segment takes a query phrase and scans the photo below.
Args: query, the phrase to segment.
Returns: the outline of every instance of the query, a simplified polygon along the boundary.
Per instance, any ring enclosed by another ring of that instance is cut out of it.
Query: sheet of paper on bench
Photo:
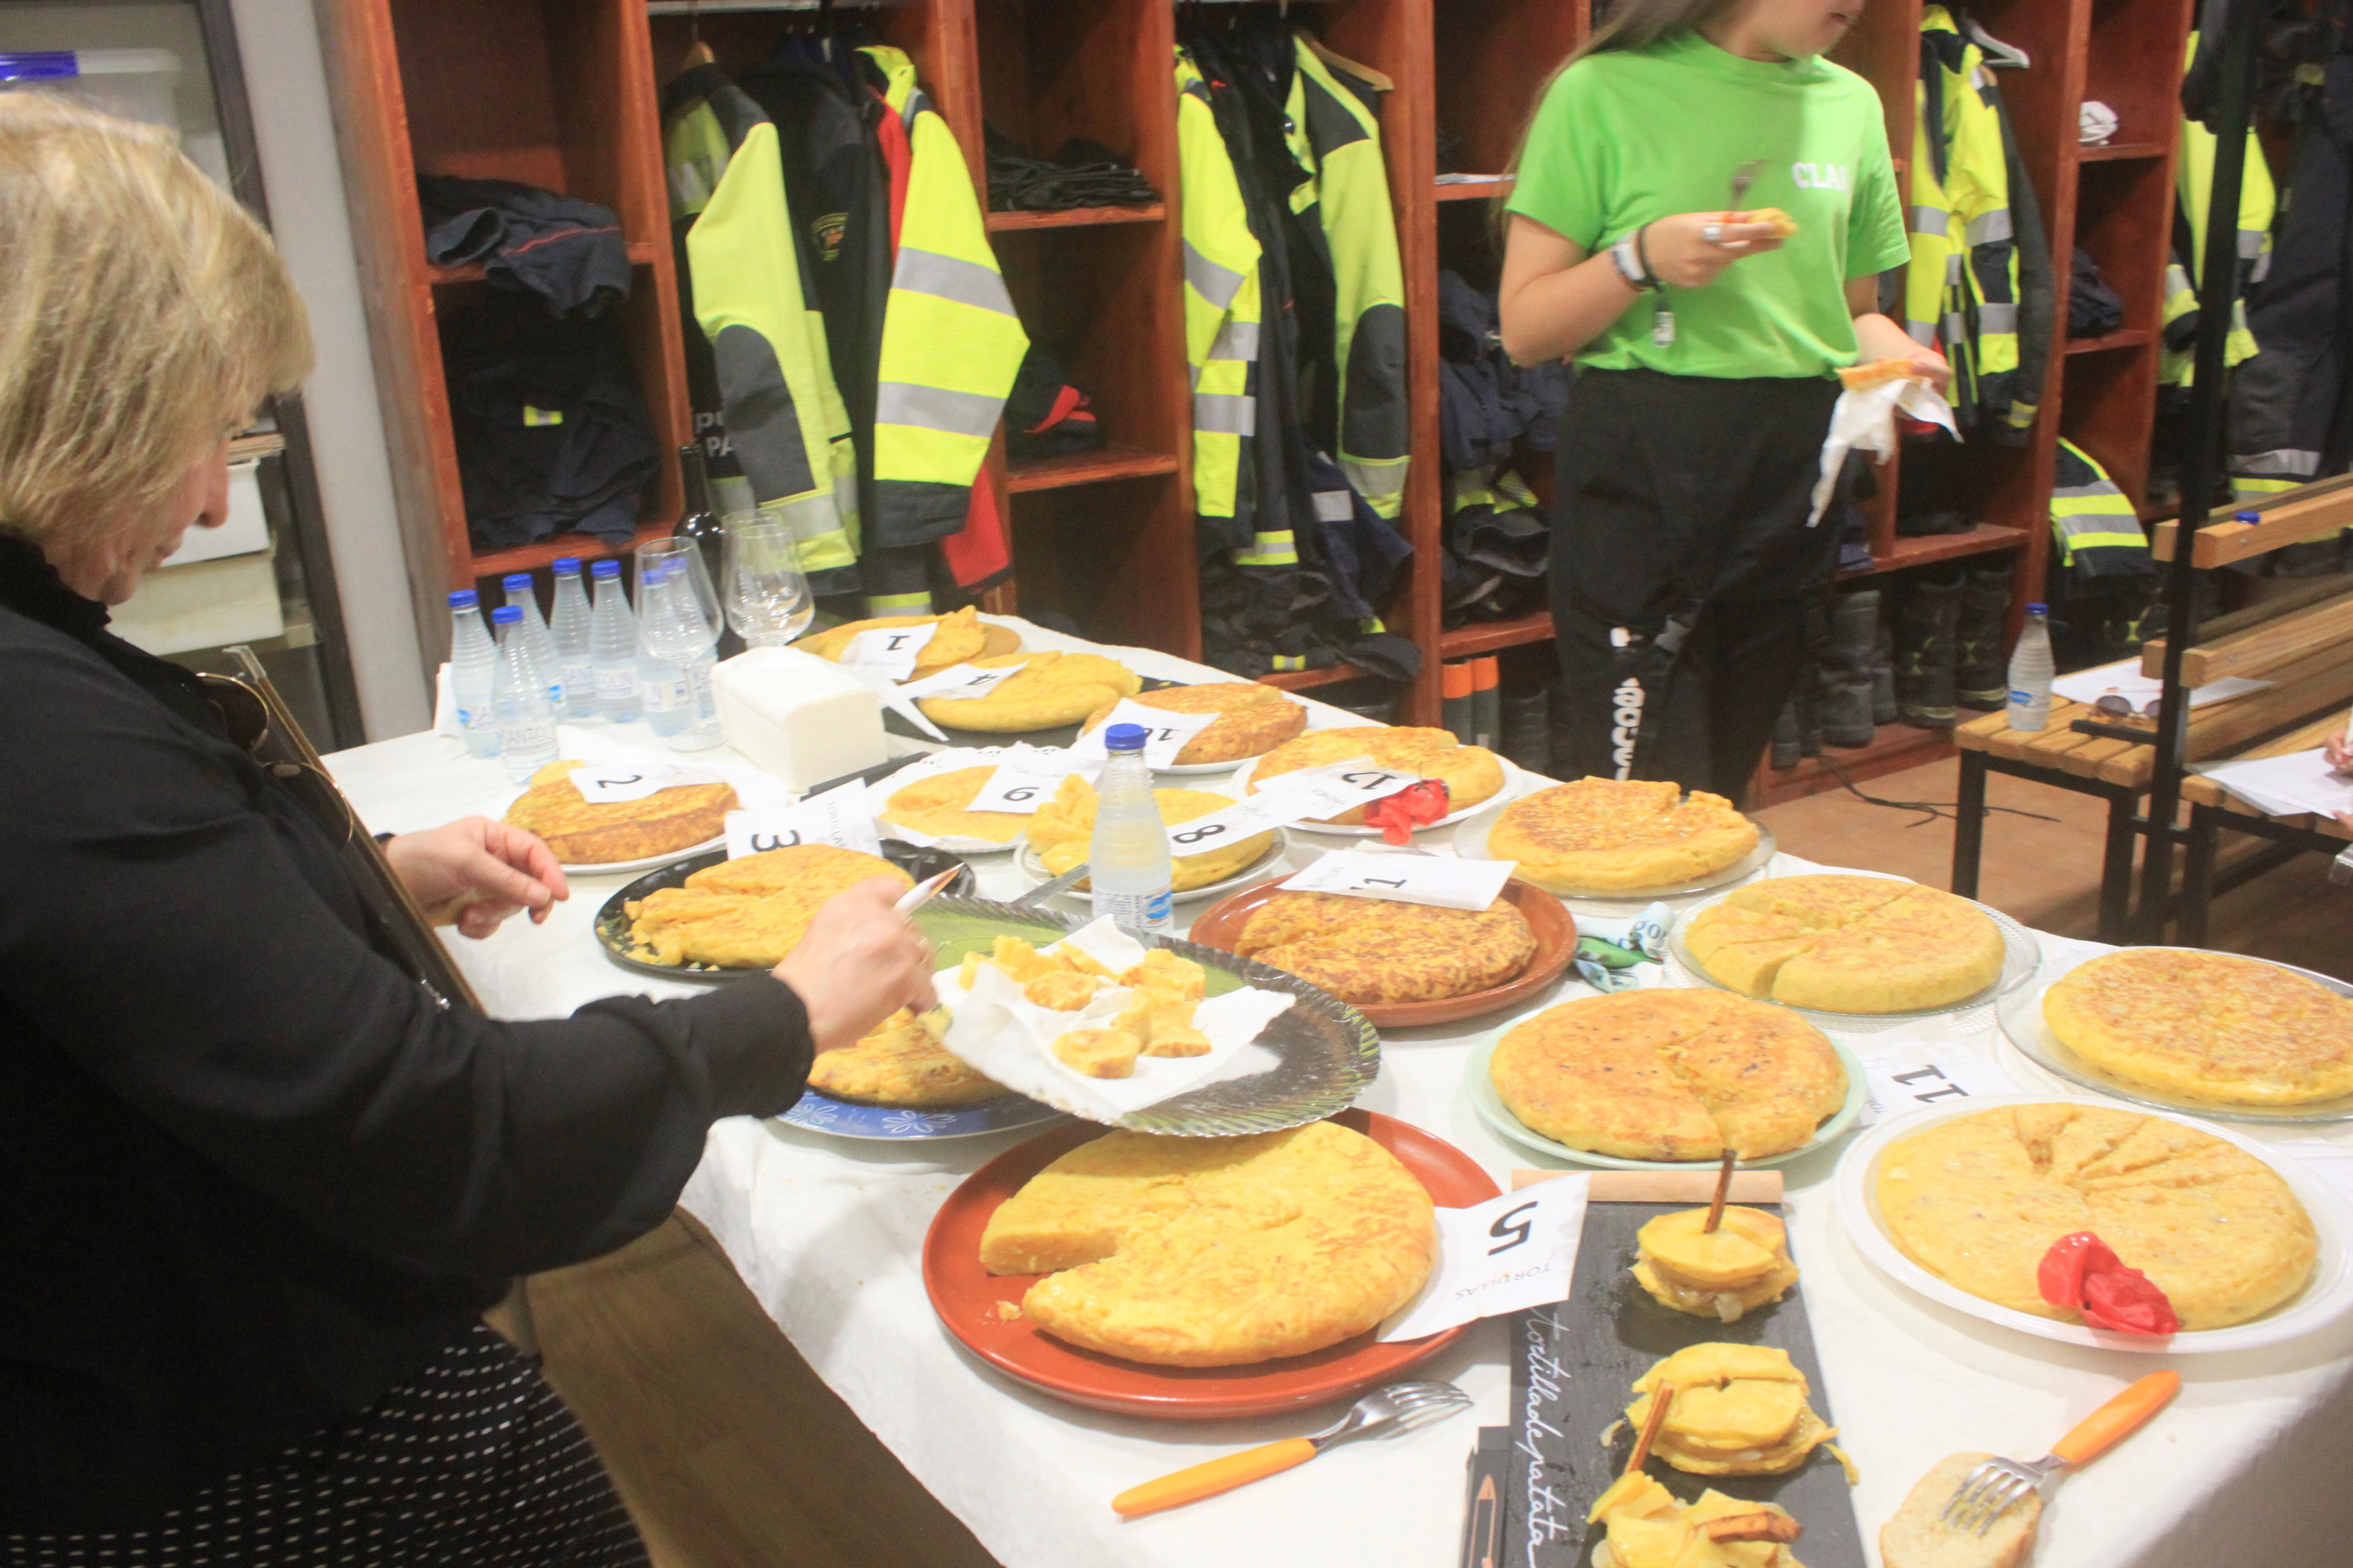
[[[2288,816],[2313,813],[2328,816],[2353,809],[2353,781],[2331,773],[2323,750],[2316,749],[2273,757],[2221,763],[2200,767],[2197,770],[2269,816]]]
[[[2140,675],[2136,658],[2060,676],[2052,683],[2054,696],[2088,704],[2111,691],[2130,700],[2136,714],[2161,694],[2161,681]],[[2190,707],[2196,708],[2266,688],[2271,681],[2245,677],[2226,677],[2190,691]]]

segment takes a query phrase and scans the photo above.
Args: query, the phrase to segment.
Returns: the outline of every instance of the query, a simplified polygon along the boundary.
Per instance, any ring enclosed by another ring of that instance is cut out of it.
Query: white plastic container
[[[717,665],[714,682],[719,716],[727,742],[759,768],[784,780],[797,793],[883,762],[887,753],[879,695],[830,660],[792,648],[754,648]]]

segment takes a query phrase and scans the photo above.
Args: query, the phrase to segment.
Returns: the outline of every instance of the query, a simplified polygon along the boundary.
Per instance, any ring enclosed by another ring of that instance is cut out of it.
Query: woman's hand
[[[937,1005],[931,980],[935,962],[930,945],[894,905],[903,889],[884,878],[862,881],[827,901],[799,943],[772,973],[802,1000],[818,1052],[851,1045],[903,1005],[923,1013]]]
[[[2332,773],[2341,776],[2353,776],[2353,747],[2348,747],[2343,737],[2332,736],[2324,741],[2325,756]]]
[[[568,899],[568,883],[554,855],[536,835],[502,822],[471,816],[434,829],[396,836],[385,844],[385,856],[402,882],[438,924],[454,924],[463,936],[486,939],[509,916],[528,909],[534,923],[543,922],[555,901]]]
[[[1891,318],[1877,310],[1877,279],[1869,277],[1850,281],[1849,302],[1854,316],[1859,363],[1868,364],[1889,360],[1905,361],[1915,376],[1926,382],[1941,395],[1948,392],[1953,372],[1948,363],[1936,350],[1920,345]]]
[[[1779,248],[1783,242],[1778,226],[1771,223],[1736,221],[1741,215],[1717,212],[1682,214],[1652,221],[1643,228],[1638,249],[1647,256],[1650,272],[1672,288],[1705,287],[1736,261]]]

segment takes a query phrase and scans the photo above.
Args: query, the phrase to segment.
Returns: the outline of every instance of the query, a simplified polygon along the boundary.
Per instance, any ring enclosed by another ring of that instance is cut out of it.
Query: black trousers
[[[381,1568],[643,1568],[649,1562],[633,1522],[578,1422],[535,1370],[489,1328],[475,1324],[410,1384],[392,1390],[348,1423],[217,1483],[138,1529],[0,1534],[0,1564],[7,1568],[312,1568],[360,1564]]]
[[[1828,378],[1736,380],[1676,376],[1640,370],[1580,372],[1560,427],[1549,576],[1566,711],[1555,722],[1555,768],[1561,775],[1666,780],[1739,800],[1822,626],[1820,608],[1836,566],[1840,498],[1812,529],[1805,524],[1839,383]]]

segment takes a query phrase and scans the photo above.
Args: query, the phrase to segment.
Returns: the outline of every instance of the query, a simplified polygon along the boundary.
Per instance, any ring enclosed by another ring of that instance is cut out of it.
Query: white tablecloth
[[[1189,1425],[1096,1414],[1029,1390],[965,1354],[934,1318],[920,1279],[919,1246],[935,1208],[966,1174],[1029,1133],[917,1145],[839,1140],[776,1123],[739,1119],[718,1124],[681,1201],[723,1245],[749,1288],[814,1369],[1008,1568],[1066,1568],[1115,1563],[1134,1568],[1445,1567],[1458,1559],[1466,1457],[1477,1425],[1504,1422],[1508,1393],[1502,1326],[1484,1322],[1422,1370],[1470,1391],[1476,1411],[1398,1439],[1342,1447],[1299,1469],[1206,1503],[1122,1524],[1108,1500],[1124,1487],[1225,1451],[1320,1426],[1298,1416]],[[1919,1300],[1874,1272],[1839,1232],[1829,1188],[1835,1148],[1786,1166],[1792,1238],[1832,1415],[1862,1471],[1853,1501],[1870,1541],[1919,1474],[1949,1451],[1975,1447],[2031,1458],[2126,1381],[2168,1363],[2186,1380],[2176,1405],[2117,1453],[2067,1481],[2047,1518],[2039,1562],[2052,1568],[2234,1568],[2345,1561],[2353,1532],[2353,1491],[2341,1476],[2353,1429],[2353,1321],[2272,1351],[2164,1360],[2032,1340]],[[515,920],[487,942],[451,942],[489,1009],[506,1017],[550,1016],[615,992],[685,995],[696,987],[638,978],[607,963],[589,930],[595,910],[624,878],[585,878],[543,927]],[[373,829],[398,832],[503,805],[516,789],[453,739],[419,733],[326,759]],[[1512,1169],[1538,1163],[1488,1133],[1460,1092],[1465,1056],[1499,1019],[1385,1034],[1382,1075],[1359,1103],[1445,1136],[1506,1184]],[[1193,680],[1231,678],[1149,649],[1108,649],[1143,673]],[[1028,886],[1007,855],[976,859],[984,897],[1010,898]],[[2005,1047],[2009,1068],[2030,1090],[2054,1086]],[[1016,621],[1029,647],[1089,647]],[[2045,960],[2092,948],[2044,936]],[[1898,1031],[1852,1040],[1866,1053],[1907,1037]],[[1301,837],[1295,861],[1344,841]],[[1573,980],[1545,1002],[1585,993]],[[1812,868],[1782,856],[1774,873]],[[1994,1051],[1989,1027],[1970,1047]],[[1326,709],[1318,722],[1356,721]]]

